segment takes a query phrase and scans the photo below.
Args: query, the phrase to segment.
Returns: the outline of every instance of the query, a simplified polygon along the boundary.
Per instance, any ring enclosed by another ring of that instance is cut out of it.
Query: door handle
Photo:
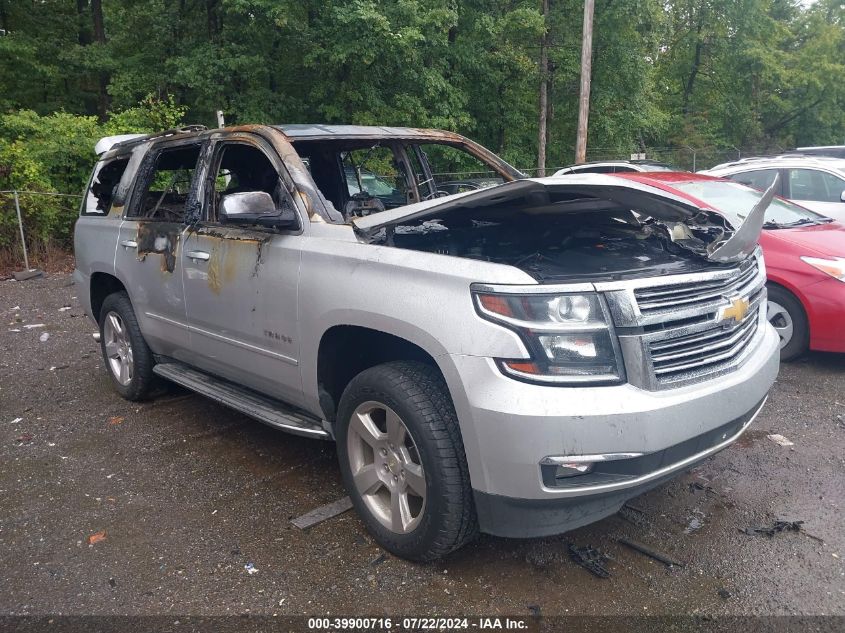
[[[119,243],[125,248],[133,248],[137,249],[138,246],[136,241],[130,240],[124,240]]]
[[[190,251],[186,253],[187,257],[192,260],[200,260],[205,261],[209,260],[210,256],[208,252],[202,251]]]

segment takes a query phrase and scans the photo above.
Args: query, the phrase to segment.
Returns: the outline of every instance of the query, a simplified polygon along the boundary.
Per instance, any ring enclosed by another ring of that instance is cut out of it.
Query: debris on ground
[[[611,559],[610,557],[589,545],[585,547],[579,547],[570,543],[568,547],[570,558],[577,564],[586,569],[598,577],[603,578],[607,578],[611,575],[605,566]]]
[[[39,338],[40,342],[44,343],[48,341],[51,335],[47,332],[43,332]]]
[[[703,512],[699,509],[695,509],[689,519],[688,523],[684,529],[684,534],[691,534],[701,529],[704,525],[704,520],[705,516]]]
[[[37,324],[29,324],[24,325],[22,326],[26,329],[33,329],[45,327],[45,323],[39,323]]]
[[[23,419],[22,417],[17,417],[10,422],[10,424],[15,424],[19,423],[24,420]]]
[[[542,617],[541,607],[538,605],[527,605],[527,608],[533,618],[538,618]]]
[[[382,553],[377,557],[370,562],[369,565],[372,566],[376,566],[386,561],[388,559],[387,558],[386,554]]]
[[[639,527],[647,527],[649,522],[644,511],[636,507],[625,503],[618,512],[618,515],[623,519]]]
[[[15,439],[19,444],[23,444],[31,442],[34,436],[32,434],[28,433],[24,433]]]
[[[90,535],[87,539],[87,545],[91,546],[97,543],[106,539],[107,538],[107,534],[105,530],[102,530]]]
[[[67,311],[71,309],[71,306],[65,306],[60,308],[59,307],[59,312],[63,312]]]
[[[351,499],[347,496],[333,502],[317,508],[305,514],[290,520],[294,525],[301,529],[306,529],[324,521],[339,515],[351,509],[352,505]]]
[[[767,438],[779,445],[785,447],[794,446],[794,443],[781,434],[768,434]]]
[[[750,526],[741,531],[749,535],[760,534],[771,537],[778,533],[786,531],[801,532],[804,521],[791,521],[777,520],[769,526]]]
[[[259,572],[259,571],[254,565],[251,561],[244,566],[244,567],[247,572],[249,575],[253,575]]]
[[[733,595],[729,591],[723,588],[718,590],[718,596],[724,600],[730,599],[729,598]]]
[[[695,494],[696,491],[703,491],[712,493],[716,495],[716,492],[711,486],[703,484],[699,482],[693,482],[688,484],[689,490],[691,494]]]
[[[638,542],[625,538],[618,538],[617,541],[622,544],[627,546],[670,567],[684,567],[685,563],[681,562],[647,546]]]
[[[108,424],[111,425],[116,425],[120,424],[124,421],[124,417],[122,416],[114,416],[110,418],[109,417]]]

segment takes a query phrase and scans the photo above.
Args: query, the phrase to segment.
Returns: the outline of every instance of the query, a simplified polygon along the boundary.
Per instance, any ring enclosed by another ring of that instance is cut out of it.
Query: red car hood
[[[765,234],[768,238],[792,243],[804,250],[810,255],[812,254],[841,257],[845,256],[845,225],[835,222],[825,224],[805,226],[790,228],[765,230]]]

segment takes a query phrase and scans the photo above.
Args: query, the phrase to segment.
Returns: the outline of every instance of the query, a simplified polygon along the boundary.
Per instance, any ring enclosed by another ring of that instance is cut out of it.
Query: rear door
[[[181,142],[159,145],[149,152],[141,166],[119,233],[115,262],[116,271],[126,287],[145,338],[154,352],[180,359],[184,358],[190,342],[182,286],[181,252],[184,245],[187,209],[196,206],[196,187],[195,176],[203,143],[195,139]]]
[[[805,207],[838,220],[845,220],[845,203],[842,198],[845,193],[845,179],[828,172],[818,169],[793,168],[787,170],[786,184],[787,190],[786,197]]]
[[[275,150],[257,136],[245,134],[228,136],[215,143],[209,169],[202,183],[202,220],[189,231],[181,257],[187,313],[192,335],[190,363],[206,371],[296,405],[302,400],[297,321],[297,291],[303,218],[297,211],[288,187],[290,181]],[[221,199],[228,194],[262,190],[271,195],[280,212],[294,210],[299,218],[299,230],[280,232],[276,229],[220,223],[218,213]]]

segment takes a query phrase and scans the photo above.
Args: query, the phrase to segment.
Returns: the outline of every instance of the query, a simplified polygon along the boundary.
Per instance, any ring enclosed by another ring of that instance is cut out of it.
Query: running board
[[[154,365],[153,372],[158,375],[231,408],[270,426],[293,434],[316,438],[331,439],[329,433],[324,429],[322,420],[312,416],[280,401],[267,397],[223,379],[218,378],[176,361],[169,361]]]

